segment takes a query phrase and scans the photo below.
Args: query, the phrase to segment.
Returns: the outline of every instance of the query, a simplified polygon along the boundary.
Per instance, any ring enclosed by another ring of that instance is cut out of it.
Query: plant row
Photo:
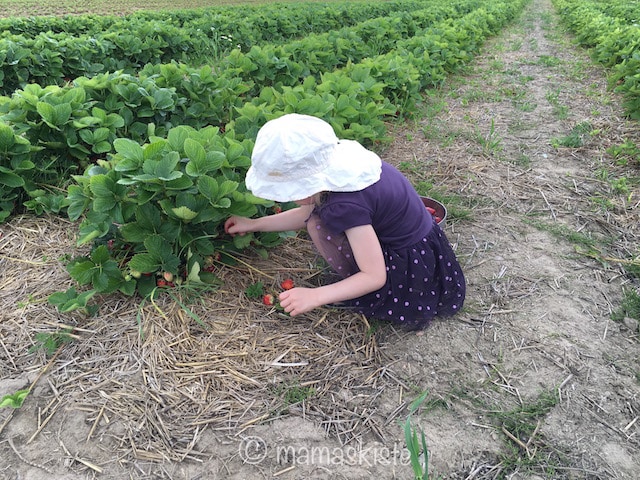
[[[447,71],[452,71],[470,58],[470,53],[479,46],[484,35],[499,27],[497,23],[490,26],[486,20],[496,18],[483,10],[476,14],[471,14],[399,44],[399,49],[335,70],[336,61],[333,57],[320,64],[300,63],[270,55],[263,56],[264,62],[256,66],[255,51],[265,52],[255,46],[246,56],[253,64],[240,73],[232,66],[216,73],[206,67],[197,69],[175,63],[145,67],[138,76],[118,73],[78,78],[73,84],[62,87],[30,85],[9,97],[0,97],[0,119],[21,136],[21,142],[7,141],[0,145],[0,151],[12,159],[3,169],[5,177],[12,173],[24,181],[6,180],[0,196],[0,218],[6,218],[16,206],[25,206],[37,212],[58,211],[64,207],[64,195],[57,188],[64,187],[71,175],[79,173],[89,164],[111,152],[114,138],[123,137],[143,143],[152,135],[161,136],[174,126],[187,125],[196,128],[214,124],[224,129],[232,115],[248,101],[260,106],[269,92],[264,86],[274,86],[279,92],[288,87],[330,94],[338,100],[336,115],[342,125],[341,132],[345,137],[371,141],[382,136],[378,116],[393,113],[410,113],[419,99],[421,89],[442,81]],[[314,45],[319,54],[327,50],[326,43],[307,43],[310,56],[315,58]],[[259,125],[243,128],[243,134],[254,135]],[[368,108],[371,103],[383,106],[380,113]],[[482,36],[469,35],[465,30],[482,32]],[[27,156],[22,140],[27,140],[30,148]],[[238,55],[232,55],[231,65],[238,64]],[[356,56],[355,45],[346,57]],[[308,76],[312,68],[317,77]],[[392,29],[397,23],[386,24]]]
[[[14,27],[32,22],[40,29],[37,34],[10,34],[11,27],[0,36],[0,93],[7,94],[30,83],[37,83],[43,86],[54,84],[62,85],[68,79],[121,70],[127,73],[134,73],[144,65],[151,63],[166,63],[174,60],[194,64],[209,63],[232,50],[246,51],[254,45],[266,42],[284,42],[312,32],[322,32],[356,24],[368,19],[430,5],[438,8],[440,0],[429,2],[409,0],[385,3],[355,4],[348,8],[344,5],[303,4],[296,6],[240,7],[236,9],[189,11],[182,16],[178,14],[142,14],[124,19],[114,16],[111,23],[100,17],[56,19],[52,17],[13,20]],[[63,28],[65,21],[81,32],[83,23],[100,26],[74,36]],[[51,23],[51,29],[47,29],[47,22]],[[12,20],[3,20],[8,25]]]
[[[222,230],[223,220],[232,214],[248,215],[265,214],[277,205],[256,198],[247,192],[243,182],[257,130],[267,121],[289,111],[315,115],[330,121],[339,136],[369,143],[384,138],[384,119],[417,102],[422,86],[467,62],[486,36],[494,33],[520,10],[514,2],[499,3],[441,23],[435,28],[413,32],[415,36],[396,42],[399,47],[366,59],[291,81],[268,81],[257,69],[253,77],[242,79],[232,67],[217,72],[175,64],[146,67],[138,77],[119,73],[79,79],[65,87],[31,85],[0,102],[0,115],[5,124],[0,131],[0,150],[11,162],[4,172],[5,198],[6,208],[13,208],[16,193],[27,192],[32,208],[66,207],[69,218],[80,221],[79,244],[95,244],[91,254],[70,262],[69,271],[80,284],[92,287],[79,296],[74,288],[56,297],[61,309],[84,308],[91,295],[118,290],[126,294],[150,295],[160,287],[182,284],[198,285],[216,281],[213,275],[217,262],[232,262],[236,251],[252,246],[259,251],[279,241],[278,234],[226,237]],[[210,106],[204,102],[219,102],[217,109],[226,123],[202,126]],[[64,184],[64,174],[74,181],[56,197],[45,192]],[[36,176],[58,169],[60,184]],[[282,60],[276,58],[262,68],[269,71]],[[255,85],[261,85],[255,95],[247,93]]]
[[[285,39],[300,36],[302,32],[324,31],[357,23],[365,19],[388,14],[392,11],[404,11],[422,8],[428,3],[434,3],[434,0],[394,0],[389,2],[357,3],[350,2],[265,4],[258,6],[245,5],[221,6],[211,8],[153,11],[149,10],[141,11],[125,16],[81,15],[25,17],[17,17],[0,19],[0,30],[5,34],[18,34],[28,37],[34,37],[43,32],[64,33],[70,36],[95,35],[109,31],[113,32],[124,31],[134,32],[145,23],[165,24],[190,30],[199,28],[206,30],[214,29],[231,34],[242,32],[252,37],[260,34],[264,39],[273,41],[279,38]]]
[[[183,284],[194,286],[215,282],[215,268],[221,262],[233,262],[237,251],[248,248],[261,252],[280,241],[278,233],[227,237],[223,230],[224,220],[231,214],[250,216],[267,214],[279,206],[255,197],[244,188],[244,176],[249,165],[255,134],[266,121],[289,111],[319,116],[330,122],[340,137],[368,142],[380,139],[384,134],[383,119],[397,111],[385,92],[394,92],[397,99],[404,95],[401,91],[418,91],[423,76],[429,76],[422,62],[426,52],[417,55],[403,49],[324,73],[319,80],[312,76],[293,86],[275,85],[263,87],[258,95],[235,107],[233,116],[222,131],[216,127],[195,128],[183,125],[170,128],[162,135],[155,135],[155,125],[149,123],[150,135],[143,144],[129,138],[116,138],[113,142],[115,152],[88,166],[82,175],[74,175],[65,200],[70,218],[80,220],[79,244],[94,243],[91,255],[72,260],[67,269],[80,285],[91,286],[90,290],[79,295],[72,289],[57,296],[56,300],[62,310],[84,308],[91,295],[119,290],[128,295],[138,292],[144,296]],[[474,22],[470,14],[450,23],[449,37],[440,37],[437,43],[426,43],[441,51],[448,51],[454,69],[480,44],[482,38],[498,29],[499,4],[494,4],[492,13],[482,10],[477,11]],[[382,81],[390,78],[403,81],[397,83]],[[187,67],[167,64],[166,69]],[[469,31],[460,30],[465,24]],[[512,16],[517,12],[509,7]]]
[[[630,24],[626,19],[614,16],[610,16],[602,12],[598,2],[579,2],[575,0],[555,0],[554,4],[558,9],[563,21],[575,34],[581,44],[591,49],[594,59],[605,66],[611,69],[609,81],[612,88],[617,92],[623,95],[625,111],[633,119],[640,120],[640,29],[637,24]]]

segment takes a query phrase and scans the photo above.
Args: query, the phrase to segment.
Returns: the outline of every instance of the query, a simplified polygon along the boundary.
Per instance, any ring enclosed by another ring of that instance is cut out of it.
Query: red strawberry
[[[436,214],[436,210],[431,207],[426,207],[426,209],[431,215],[435,215]]]
[[[289,279],[285,279],[281,284],[282,289],[287,290],[294,288],[294,283],[292,279],[288,278]]]
[[[435,220],[437,224],[438,223],[439,224],[442,220],[442,218],[438,216],[435,216]]]
[[[277,214],[282,212],[282,208],[278,205],[277,205],[273,207],[273,212]]]
[[[262,300],[263,304],[268,305],[270,306],[274,304],[275,300],[273,295],[269,294],[265,294]]]
[[[157,287],[162,288],[167,287],[167,281],[163,279],[158,279],[157,282]]]

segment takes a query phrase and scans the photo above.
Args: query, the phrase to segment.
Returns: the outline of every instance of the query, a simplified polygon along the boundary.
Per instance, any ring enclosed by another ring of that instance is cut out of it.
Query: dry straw
[[[368,432],[384,437],[375,415],[374,402],[386,386],[399,384],[365,318],[344,310],[326,308],[295,319],[244,295],[245,288],[259,281],[276,294],[281,280],[291,276],[298,285],[317,285],[323,272],[316,266],[311,244],[303,238],[292,239],[272,251],[267,261],[255,256],[243,257],[236,267],[220,267],[221,288],[189,298],[176,291],[179,302],[166,295],[152,303],[115,294],[100,298],[101,307],[98,315],[89,319],[77,313],[63,315],[46,302],[48,295],[74,285],[64,267],[69,258],[83,253],[74,246],[76,226],[60,218],[19,216],[2,225],[0,244],[0,360],[4,366],[3,378],[24,378],[26,384],[46,368],[46,373],[36,381],[49,386],[46,401],[50,405],[35,431],[27,434],[34,440],[48,421],[63,412],[81,411],[91,420],[84,434],[89,441],[107,428],[118,434],[119,456],[156,461],[198,459],[197,442],[205,428],[223,434],[237,434],[253,425],[286,415],[302,415],[313,419],[345,444]],[[71,330],[74,339],[62,347],[52,361],[42,350],[33,350],[35,333],[54,333]],[[0,426],[11,421],[3,411]]]

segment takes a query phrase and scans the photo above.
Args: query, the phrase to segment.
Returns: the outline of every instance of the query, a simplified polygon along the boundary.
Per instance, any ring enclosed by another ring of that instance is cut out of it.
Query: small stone
[[[638,320],[630,317],[625,317],[623,320],[624,325],[630,330],[633,332],[637,332],[639,328],[639,324]]]

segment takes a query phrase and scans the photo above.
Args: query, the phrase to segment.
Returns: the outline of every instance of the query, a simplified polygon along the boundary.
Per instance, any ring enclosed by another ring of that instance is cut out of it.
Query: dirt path
[[[428,180],[438,192],[458,197],[448,204],[459,218],[449,221],[446,230],[465,267],[469,288],[465,311],[456,318],[435,322],[422,337],[383,328],[377,344],[385,363],[373,368],[371,388],[350,388],[350,372],[335,368],[337,386],[267,421],[249,421],[240,431],[208,428],[204,422],[194,430],[181,429],[194,451],[181,462],[172,461],[148,445],[136,445],[136,459],[126,454],[143,422],[126,421],[109,408],[91,410],[86,397],[92,393],[137,404],[139,399],[155,406],[155,377],[140,356],[151,353],[162,356],[161,348],[152,350],[137,338],[136,315],[114,301],[107,306],[122,319],[122,325],[91,325],[92,336],[85,347],[58,359],[51,371],[52,379],[41,379],[33,401],[9,418],[6,409],[0,410],[0,480],[103,478],[107,479],[409,479],[413,477],[404,445],[403,423],[407,419],[409,403],[428,390],[429,396],[411,419],[411,425],[424,431],[430,451],[432,478],[472,479],[517,478],[640,479],[640,353],[637,324],[611,321],[610,314],[620,307],[623,289],[634,286],[617,263],[602,264],[582,252],[605,247],[621,256],[637,244],[638,210],[631,202],[640,192],[613,194],[609,180],[625,174],[605,152],[608,147],[630,137],[640,144],[638,125],[624,122],[618,101],[607,92],[604,74],[557,29],[557,20],[549,0],[534,0],[518,23],[488,44],[470,72],[432,96],[424,120],[398,127],[385,158],[400,166],[422,190]],[[125,373],[122,391],[108,392],[109,382],[95,378],[95,385],[68,394],[76,378],[71,368],[90,363],[99,355],[101,343],[126,343],[112,363],[119,370],[128,362],[138,367]],[[329,425],[311,414],[314,401],[348,406],[354,417],[332,418],[331,423],[364,430],[347,441],[329,433]],[[36,363],[19,378],[0,376],[0,395],[34,381],[41,366]],[[167,343],[176,347],[192,334],[200,343],[211,340],[191,327],[176,335],[158,322],[158,334],[172,333]],[[7,369],[20,370],[17,355],[9,353],[14,342],[5,338],[0,347]],[[321,326],[300,333],[302,344],[327,335]],[[19,318],[6,318],[16,335],[33,336]],[[43,295],[39,285],[26,283],[20,295]],[[61,245],[44,245],[42,254],[59,256]],[[159,431],[172,428],[163,423],[162,408],[156,407]],[[255,400],[247,403],[247,412],[260,411]],[[199,387],[188,386],[196,403]],[[136,380],[140,389],[129,390]]]
[[[638,125],[626,125],[620,118],[621,108],[607,92],[603,72],[557,31],[557,19],[548,0],[534,0],[519,23],[486,47],[472,74],[444,93],[445,108],[431,121],[421,122],[420,128],[427,132],[427,145],[415,138],[399,149],[405,163],[427,162],[442,174],[442,188],[456,192],[474,206],[471,220],[455,224],[449,233],[466,265],[470,292],[464,323],[440,323],[428,333],[423,345],[419,339],[408,342],[408,352],[423,352],[424,358],[415,375],[447,405],[425,414],[420,421],[432,447],[434,470],[452,478],[494,478],[498,471],[521,478],[636,478],[640,476],[636,419],[640,413],[638,332],[610,320],[610,313],[620,307],[622,289],[629,286],[617,265],[604,266],[576,251],[611,241],[621,247],[637,238],[638,214],[602,182],[602,172],[611,171],[612,160],[604,151],[624,135],[638,136]],[[605,214],[597,200],[609,199],[618,207]]]

